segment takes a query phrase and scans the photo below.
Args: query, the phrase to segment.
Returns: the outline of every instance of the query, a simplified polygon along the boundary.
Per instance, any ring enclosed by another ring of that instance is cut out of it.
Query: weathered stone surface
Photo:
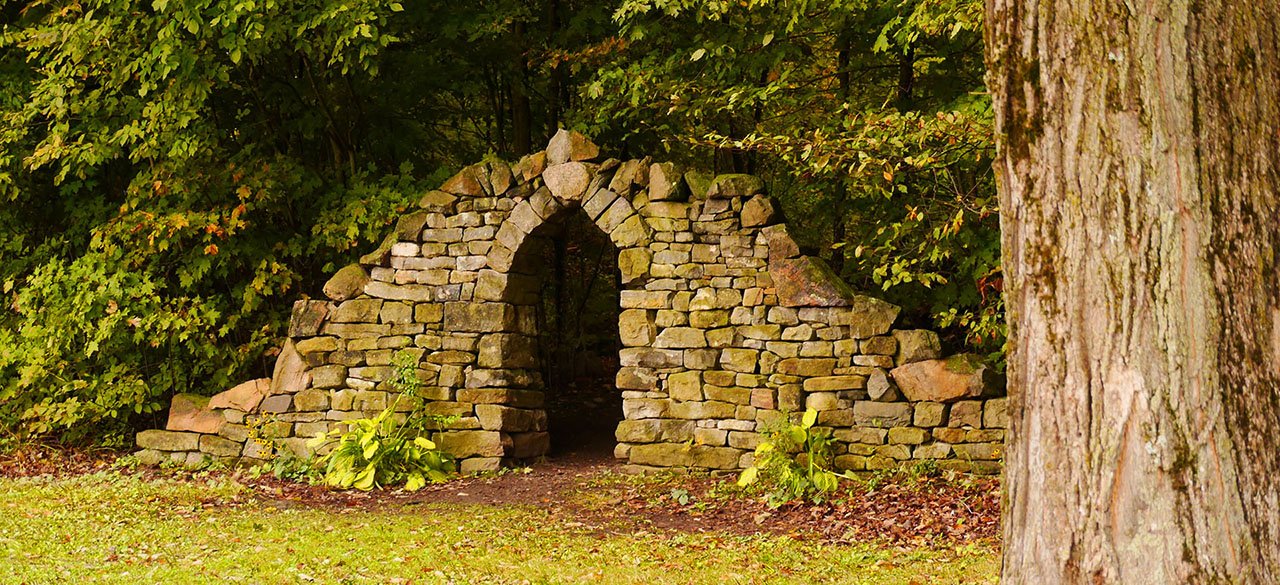
[[[638,247],[631,247],[620,251],[618,257],[619,272],[620,272],[623,285],[633,284],[644,280],[648,277],[652,260],[652,253],[648,248]]]
[[[649,242],[651,230],[639,214],[629,217],[610,232],[610,240],[619,248],[633,247]]]
[[[936,359],[941,357],[941,342],[936,332],[925,330],[895,330],[892,335],[899,342],[895,358],[896,364],[900,366],[920,361]]]
[[[785,307],[828,307],[849,306],[856,295],[851,288],[838,277],[822,259],[809,256],[803,256],[798,258],[782,259],[769,263],[769,274],[777,290],[779,303]]]
[[[701,372],[697,371],[673,373],[667,379],[666,389],[672,399],[683,401],[698,401],[703,399]]]
[[[396,285],[384,282],[372,281],[365,285],[364,292],[372,297],[381,299],[420,302],[435,300],[435,287],[416,285]]]
[[[911,363],[892,369],[892,376],[906,398],[911,401],[953,402],[958,400],[995,395],[999,390],[999,378],[994,369],[984,363],[980,357],[972,354],[962,354],[942,360],[928,360]]]
[[[721,198],[750,197],[764,192],[764,183],[760,178],[752,175],[738,174],[723,174],[715,177],[708,189],[707,194],[709,198]]]
[[[255,410],[261,401],[270,393],[271,385],[271,378],[262,378],[244,382],[228,390],[213,396],[207,406],[211,409],[233,409],[246,412]]]
[[[348,300],[338,305],[331,314],[330,321],[334,323],[377,323],[379,314],[383,301],[379,299],[365,299]]]
[[[546,426],[546,411],[515,408],[508,406],[489,404],[479,404],[474,408],[483,430],[501,430],[507,432],[536,431],[544,431]]]
[[[999,398],[986,401],[984,407],[982,427],[992,429],[1003,429],[1008,427],[1007,402],[1007,398]]]
[[[592,176],[584,164],[576,162],[570,162],[549,167],[543,174],[543,180],[553,196],[562,201],[579,201],[586,193]]]
[[[630,347],[638,347],[647,346],[653,343],[657,331],[652,311],[640,309],[629,309],[621,312],[619,316],[619,335],[622,345]]]
[[[548,144],[546,152],[546,161],[548,165],[557,165],[572,161],[586,161],[596,159],[599,155],[599,149],[597,145],[580,133],[563,129],[557,131]]]
[[[308,367],[297,350],[292,339],[288,339],[277,358],[271,380],[271,394],[281,394],[298,392],[308,387],[310,383],[310,376],[307,371]]]
[[[781,214],[777,206],[772,199],[764,195],[757,195],[748,200],[743,206],[742,215],[742,226],[747,227],[755,227],[771,225],[781,220]]]
[[[338,271],[326,283],[323,288],[323,293],[329,298],[335,301],[344,301],[355,297],[362,293],[364,287],[369,281],[369,275],[360,264],[351,264]]]
[[[900,307],[881,300],[862,295],[856,295],[852,298],[848,309],[840,310],[832,309],[839,312],[842,317],[836,324],[847,325],[849,329],[849,336],[858,339],[865,339],[887,334],[900,313]],[[881,356],[865,356],[873,359]]]
[[[951,405],[948,417],[947,426],[953,428],[961,428],[968,427],[977,428],[981,426],[982,420],[982,405],[981,401],[971,400],[969,401],[960,401]]]
[[[165,429],[172,431],[188,431],[200,433],[217,433],[225,421],[222,415],[213,411],[209,406],[210,398],[193,394],[176,394],[172,400]]]
[[[496,431],[455,431],[440,435],[437,442],[442,450],[458,458],[481,457],[500,457],[506,454],[506,450],[511,444],[510,437]]]
[[[649,443],[661,441],[676,442],[683,442],[691,440],[694,436],[695,423],[691,421],[685,421],[650,419],[644,420],[624,420],[619,423],[615,433],[616,439],[621,442],[632,443]]]
[[[308,337],[318,335],[321,327],[328,315],[328,304],[320,301],[299,300],[294,303],[290,320],[289,337]]]
[[[445,304],[444,309],[443,321],[446,329],[454,331],[475,332],[499,332],[516,330],[518,316],[514,305],[506,303],[478,303],[459,302]]]
[[[437,190],[433,190],[424,195],[418,202],[418,206],[426,211],[447,213],[451,213],[458,198],[451,194]]]
[[[186,451],[198,451],[200,434],[192,432],[179,432],[160,430],[148,430],[139,433],[136,437],[137,446],[141,448],[167,452]]]
[[[214,435],[205,435],[200,438],[199,445],[199,450],[203,453],[216,457],[239,457],[243,448],[243,443],[234,441],[229,439]]]
[[[477,365],[483,368],[537,368],[537,346],[535,338],[519,334],[498,333],[485,336],[479,347],[479,356]]]
[[[649,197],[651,201],[682,201],[687,199],[689,194],[683,180],[683,171],[673,163],[655,163],[649,167]]]
[[[472,196],[480,196],[485,195],[486,186],[488,182],[486,170],[483,165],[478,164],[467,167],[449,179],[441,186],[440,190],[457,195]]]
[[[678,466],[709,469],[721,469],[726,470],[739,468],[739,458],[743,451],[731,448],[669,443],[653,443],[651,444],[635,445],[630,452],[630,460],[633,464],[665,467]]]
[[[912,422],[913,410],[911,405],[907,403],[887,403],[868,401],[856,401],[854,405],[854,425],[886,428],[904,426],[909,426]]]
[[[869,398],[875,401],[882,402],[892,402],[897,401],[900,397],[896,384],[890,378],[884,370],[880,369],[876,369],[867,379],[867,384],[866,388]]]

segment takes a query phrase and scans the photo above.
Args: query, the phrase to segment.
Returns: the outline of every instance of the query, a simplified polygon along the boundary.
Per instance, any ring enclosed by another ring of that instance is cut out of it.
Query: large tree
[[[1277,206],[1280,184],[1280,7],[1272,0],[1158,0],[1151,2],[987,0],[987,55],[997,119],[1004,264],[1012,350],[1008,365],[1013,414],[1007,461],[1004,576],[1008,583],[1274,583],[1280,580],[1280,276],[1280,215]]]

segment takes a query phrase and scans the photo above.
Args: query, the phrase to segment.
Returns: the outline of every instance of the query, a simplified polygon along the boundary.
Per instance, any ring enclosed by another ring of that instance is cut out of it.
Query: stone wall
[[[471,166],[421,198],[420,210],[402,217],[392,235],[375,251],[337,273],[323,288],[328,300],[302,300],[295,303],[289,333],[272,378],[247,382],[209,400],[187,395],[176,397],[167,430],[147,431],[137,436],[143,460],[195,462],[205,457],[265,459],[271,441],[306,457],[305,439],[357,417],[369,416],[389,405],[392,355],[405,350],[419,358],[419,376],[430,411],[462,417],[439,441],[471,472],[545,455],[549,445],[537,357],[535,307],[541,271],[533,251],[567,214],[585,213],[616,245],[621,282],[619,332],[623,344],[616,387],[623,394],[625,420],[618,425],[616,456],[636,468],[675,467],[728,470],[746,466],[764,428],[781,417],[813,407],[837,439],[837,465],[852,470],[889,468],[912,460],[935,459],[944,467],[984,473],[997,472],[1005,424],[1003,382],[971,355],[940,359],[937,334],[921,330],[892,330],[899,307],[852,292],[820,259],[802,254],[759,178],[745,175],[712,176],[649,160],[600,160],[597,147],[581,135],[561,131],[543,151],[515,163],[491,162]]]

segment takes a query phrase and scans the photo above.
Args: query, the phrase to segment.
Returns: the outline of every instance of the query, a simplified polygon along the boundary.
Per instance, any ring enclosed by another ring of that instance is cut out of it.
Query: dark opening
[[[618,329],[620,277],[617,266],[617,250],[607,236],[580,209],[563,210],[532,233],[523,246],[518,260],[522,268],[537,275],[541,287],[537,311],[539,366],[545,389],[552,457],[574,454],[612,455],[617,424],[623,417],[621,393],[615,387],[620,343]]]

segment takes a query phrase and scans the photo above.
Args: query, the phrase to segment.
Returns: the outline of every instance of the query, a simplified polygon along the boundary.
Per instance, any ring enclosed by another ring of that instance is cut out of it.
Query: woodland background
[[[652,156],[714,171],[759,173],[782,204],[797,238],[820,253],[852,285],[903,306],[903,325],[938,328],[950,348],[1001,356],[1004,342],[990,99],[983,88],[982,3],[974,0],[613,0],[487,0],[471,2],[354,0],[33,0],[0,7],[0,414],[0,442],[45,438],[125,445],[133,428],[151,424],[174,392],[214,393],[247,378],[268,375],[293,299],[318,293],[328,275],[380,241],[397,216],[457,169],[485,157],[512,159],[541,148],[559,126],[583,131],[617,158]],[[599,271],[565,248],[578,263],[562,272],[581,283],[556,285],[556,295],[571,294]],[[615,307],[594,308],[576,321],[606,322]]]

